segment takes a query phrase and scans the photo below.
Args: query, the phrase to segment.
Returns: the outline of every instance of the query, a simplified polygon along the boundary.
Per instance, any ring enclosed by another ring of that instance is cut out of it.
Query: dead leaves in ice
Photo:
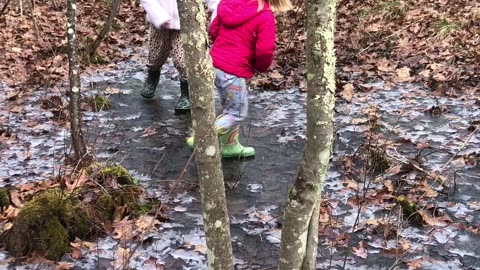
[[[360,241],[358,245],[358,247],[353,247],[352,250],[355,255],[361,258],[366,259],[368,255],[367,252],[366,247],[365,249],[364,241]]]

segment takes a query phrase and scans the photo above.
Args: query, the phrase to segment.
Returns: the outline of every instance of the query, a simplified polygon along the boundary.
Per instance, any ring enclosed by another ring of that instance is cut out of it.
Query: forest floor
[[[326,269],[369,267],[411,269],[479,269],[478,254],[480,196],[478,198],[480,102],[478,84],[479,80],[480,4],[475,1],[432,1],[365,1],[359,5],[353,1],[340,1],[337,22],[337,80],[339,99],[337,103],[337,146],[327,181],[321,216],[321,253],[319,268]],[[195,173],[193,166],[187,166],[187,173],[182,173],[190,154],[183,142],[189,131],[189,116],[176,116],[170,111],[177,92],[176,74],[169,65],[162,73],[161,94],[151,102],[144,102],[136,93],[141,86],[146,28],[143,12],[137,1],[125,2],[111,32],[94,59],[83,59],[84,73],[82,77],[86,101],[100,95],[112,101],[112,110],[95,113],[91,102],[84,106],[88,141],[99,160],[121,162],[148,190],[148,194],[168,203],[170,210],[160,224],[147,218],[119,220],[107,229],[109,236],[94,243],[77,240],[70,245],[71,253],[59,263],[48,262],[35,256],[27,260],[30,264],[56,265],[57,269],[122,266],[176,269],[183,266],[197,269],[203,264],[205,251]],[[59,184],[51,181],[52,177],[64,169],[63,154],[69,151],[65,140],[68,136],[65,89],[67,66],[64,32],[65,18],[62,7],[53,8],[52,2],[34,1],[35,7],[25,5],[22,17],[17,2],[13,1],[0,17],[0,72],[0,158],[1,162],[0,185],[16,187],[10,194],[11,204],[2,217],[2,231],[16,215],[26,199],[34,193]],[[271,73],[253,78],[252,87],[258,90],[285,90],[253,93],[251,119],[243,133],[260,152],[253,162],[224,162],[224,167],[237,266],[241,269],[255,269],[275,265],[278,254],[281,209],[288,187],[293,181],[304,143],[304,96],[305,84],[303,7],[301,3],[295,11],[279,17],[279,49]],[[109,3],[87,0],[78,2],[80,45],[90,42],[100,28]],[[12,263],[12,258],[2,253],[3,265]],[[278,160],[282,153],[291,153],[289,158]],[[160,232],[151,232],[152,226],[159,228]]]

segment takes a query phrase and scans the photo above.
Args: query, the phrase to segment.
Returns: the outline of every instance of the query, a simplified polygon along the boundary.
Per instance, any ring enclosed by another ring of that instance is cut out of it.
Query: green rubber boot
[[[175,113],[178,114],[185,114],[189,112],[191,107],[191,103],[189,97],[189,92],[188,83],[187,81],[182,79],[181,81],[180,79],[180,85],[181,95],[175,106]]]
[[[255,149],[252,147],[245,147],[240,144],[239,139],[239,126],[231,129],[227,132],[220,136],[220,144],[222,157],[227,158],[233,158],[242,157],[246,158],[255,156]]]
[[[223,128],[218,126],[218,120],[223,117],[222,113],[221,115],[217,116],[215,124],[217,129],[217,135],[219,136],[223,135],[231,130],[229,129],[231,128]],[[193,150],[194,148],[194,134],[192,134],[192,136],[188,138],[186,142],[188,147]]]
[[[188,147],[193,150],[194,148],[194,136],[192,133],[192,136],[188,138],[187,138],[186,142]]]
[[[195,145],[194,135],[193,133],[191,137],[187,138],[186,142],[188,147],[193,150]],[[220,136],[224,134],[230,130],[228,130],[226,131],[222,129],[218,129],[217,127],[217,132],[218,136]]]
[[[144,83],[143,88],[140,93],[142,97],[147,98],[153,98],[156,90],[156,88],[159,82],[160,74],[160,70],[150,70],[149,68],[147,77]]]
[[[255,149],[252,147],[245,147],[240,144],[238,139],[239,135],[239,128],[237,127],[222,133],[222,130],[216,130],[219,134],[220,138],[220,144],[222,157],[226,158],[251,157],[255,156]],[[193,134],[192,136],[188,138],[186,142],[189,148],[193,150],[195,145],[194,136]]]

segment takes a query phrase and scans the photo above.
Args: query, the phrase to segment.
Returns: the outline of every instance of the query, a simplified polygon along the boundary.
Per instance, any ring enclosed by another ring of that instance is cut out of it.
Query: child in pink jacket
[[[147,14],[147,19],[150,23],[149,40],[149,47],[147,64],[148,74],[141,91],[141,95],[146,98],[153,98],[159,81],[161,68],[164,64],[171,53],[173,54],[174,65],[180,75],[180,86],[181,94],[180,98],[175,106],[175,113],[187,113],[190,109],[190,105],[188,85],[184,60],[184,56],[180,32],[180,20],[176,0],[140,0]],[[213,12],[213,18],[216,14],[216,10],[219,0],[205,0],[209,10]]]
[[[218,91],[223,109],[223,113],[215,121],[221,144],[221,152],[223,157],[251,157],[255,155],[255,149],[251,147],[244,147],[239,142],[239,123],[246,118],[248,110],[248,92],[246,80],[252,77],[255,72],[266,72],[271,65],[275,48],[276,30],[274,11],[284,12],[291,8],[290,0],[221,0],[218,6],[217,14],[210,28],[210,34],[213,41],[213,45],[210,53],[213,61],[214,71],[216,75],[215,84]],[[187,144],[193,148],[195,138],[191,137],[187,140]]]

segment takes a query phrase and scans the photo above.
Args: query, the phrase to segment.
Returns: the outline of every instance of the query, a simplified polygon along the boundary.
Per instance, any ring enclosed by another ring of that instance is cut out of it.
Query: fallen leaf
[[[346,84],[343,86],[343,90],[340,94],[343,99],[350,103],[353,97],[354,93],[354,88],[353,84],[352,84],[348,83],[350,84]]]
[[[368,255],[364,245],[364,241],[363,240],[359,242],[359,246],[358,247],[354,247],[352,248],[353,252],[355,255],[364,259],[366,259]]]
[[[163,270],[165,269],[164,262],[162,261],[158,261],[160,260],[152,256],[151,256],[146,260],[144,262],[145,265],[149,265],[153,266],[155,270]],[[149,269],[151,269],[150,267]]]
[[[408,240],[404,239],[400,239],[399,242],[400,245],[403,251],[406,251],[410,249],[411,247],[410,242],[409,244]]]
[[[392,62],[385,58],[382,58],[377,64],[377,69],[380,71],[387,72],[391,72],[395,69],[389,65]]]
[[[410,76],[410,68],[406,67],[402,67],[404,68],[397,69],[396,72],[396,76],[395,81],[398,82],[410,82],[414,80],[414,78]]]
[[[73,259],[77,259],[77,260],[83,257],[82,253],[80,249],[76,247],[70,247],[71,251],[71,256]]]
[[[393,192],[395,189],[393,185],[393,182],[391,180],[388,180],[384,181],[384,186],[386,187],[389,192]]]
[[[141,136],[142,137],[147,137],[153,135],[157,133],[155,128],[154,127],[150,127],[146,129],[145,130]]]
[[[114,267],[114,269],[124,269],[128,268],[129,260],[132,256],[131,255],[131,251],[129,248],[125,248],[119,247],[116,253],[115,260],[115,261],[111,263]]]
[[[448,225],[449,222],[450,224],[452,220],[446,215],[438,217],[435,217],[430,214],[427,210],[423,209],[422,209],[418,211],[418,213],[422,218],[423,221],[428,225],[434,227],[443,227]]]
[[[59,262],[55,267],[54,269],[57,270],[68,270],[72,268],[73,266],[73,264],[72,263],[64,262]]]
[[[269,75],[269,76],[274,79],[283,79],[284,77],[283,75],[278,72],[278,70],[276,70]]]
[[[347,188],[351,188],[352,189],[357,190],[359,185],[358,184],[356,181],[349,179],[347,179],[344,184],[344,186],[345,184]]]
[[[10,189],[10,199],[12,203],[15,207],[20,208],[24,205],[23,204],[20,199],[20,194],[16,189],[12,189],[11,191]]]
[[[351,120],[351,124],[355,125],[368,123],[369,121],[369,119],[367,118],[354,118]]]
[[[116,206],[114,212],[113,218],[113,222],[118,222],[122,219],[123,215],[124,214],[127,207],[127,205],[122,205],[124,206]]]
[[[19,113],[23,111],[22,107],[18,106],[14,106],[14,107],[10,109],[10,112],[15,113]]]
[[[206,254],[207,250],[207,247],[203,245],[195,245],[194,247],[194,251],[198,252],[202,254]]]
[[[154,232],[158,229],[155,227],[161,223],[153,216],[151,216],[143,215],[137,219],[135,223],[137,230],[145,234],[152,232]]]
[[[423,263],[426,261],[422,258],[418,259],[416,259],[409,262],[407,262],[408,269],[413,270],[422,269],[423,265]]]
[[[17,217],[19,212],[20,212],[20,208],[15,207],[11,205],[4,211],[2,218],[3,219],[11,220],[16,218]]]
[[[120,89],[109,86],[108,86],[105,91],[105,94],[111,95],[114,94],[120,94],[121,92],[121,90]]]
[[[112,237],[113,238],[117,240],[129,241],[134,238],[133,237],[133,222],[132,220],[128,220],[128,217],[125,217],[124,219],[118,222],[113,225],[114,229],[114,231]]]

